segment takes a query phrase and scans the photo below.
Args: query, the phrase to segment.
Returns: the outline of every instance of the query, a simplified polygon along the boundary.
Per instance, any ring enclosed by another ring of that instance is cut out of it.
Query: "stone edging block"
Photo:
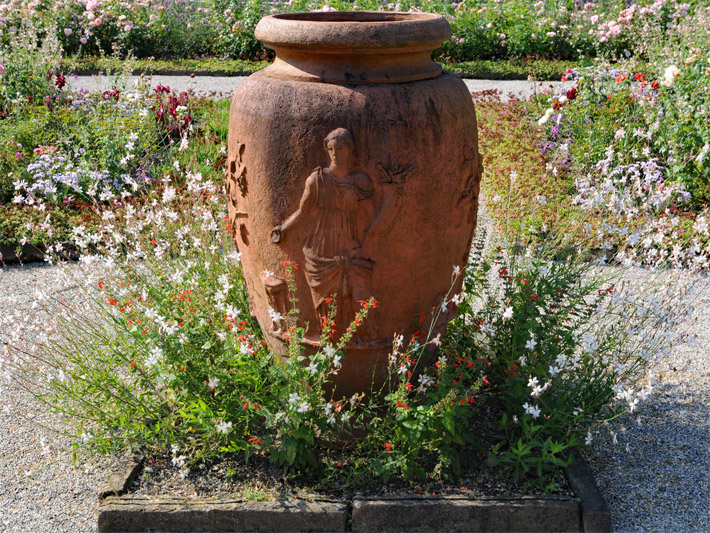
[[[171,532],[188,532],[206,531],[215,532],[238,531],[242,532],[265,531],[303,532],[320,531],[345,531],[348,511],[346,502],[287,500],[260,502],[252,502],[240,500],[189,500],[181,498],[130,496],[105,498],[99,510],[98,533],[104,533],[156,531]]]
[[[425,531],[476,532],[538,531],[543,532],[578,531],[580,520],[578,504],[572,498],[560,497],[548,497],[490,498],[470,499],[463,497],[425,497],[370,500],[357,500],[353,501],[352,532],[396,531],[419,532]]]
[[[592,472],[584,459],[579,453],[575,451],[573,463],[565,469],[567,479],[575,495],[580,501],[580,507],[582,514],[582,526],[584,532],[606,533],[611,531],[611,514],[607,504],[597,486]]]
[[[144,456],[138,452],[98,492],[100,501],[98,523],[98,533],[122,533],[146,531],[181,532],[212,531],[290,531],[361,532],[433,531],[459,532],[498,531],[562,531],[611,532],[611,519],[608,507],[597,487],[591,471],[580,454],[575,454],[575,461],[565,472],[576,498],[559,496],[519,497],[488,497],[473,499],[463,496],[397,496],[374,499],[356,498],[351,502],[322,499],[304,500],[300,499],[259,502],[234,499],[196,499],[124,495],[141,467]]]
[[[43,262],[45,257],[46,247],[42,246],[37,247],[28,243],[20,246],[19,243],[13,244],[4,244],[0,243],[0,264],[29,263]],[[78,259],[80,255],[76,248],[75,242],[70,241],[63,241],[57,244],[62,244],[63,250],[60,256],[65,259],[69,259],[73,260]],[[20,250],[19,256],[16,251],[19,246]]]

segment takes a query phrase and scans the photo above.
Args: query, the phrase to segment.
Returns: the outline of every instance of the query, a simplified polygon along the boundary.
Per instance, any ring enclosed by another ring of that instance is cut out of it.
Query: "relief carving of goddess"
[[[353,137],[349,131],[339,127],[328,134],[323,143],[330,159],[330,164],[327,168],[318,167],[308,176],[298,209],[280,224],[274,227],[271,233],[271,243],[281,243],[293,229],[306,221],[309,232],[303,246],[305,276],[310,287],[313,303],[318,315],[323,317],[328,315],[328,300],[333,297],[337,298],[337,325],[341,331],[351,323],[361,306],[359,302],[368,300],[373,294],[371,281],[375,265],[366,247],[389,209],[374,209],[374,187],[369,175],[355,169],[356,155]],[[368,317],[366,323],[359,328],[357,335],[359,339],[371,338],[372,317]]]

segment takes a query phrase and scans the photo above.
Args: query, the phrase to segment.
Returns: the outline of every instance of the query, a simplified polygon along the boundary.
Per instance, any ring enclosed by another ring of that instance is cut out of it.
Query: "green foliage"
[[[0,94],[0,119],[6,118],[14,107],[21,107],[27,104],[31,105],[41,102],[45,99],[54,97],[61,87],[55,84],[54,76],[57,72],[62,53],[56,34],[56,27],[38,28],[32,22],[22,22],[13,39],[6,43],[0,42]]]
[[[68,53],[75,55],[94,55],[133,52],[137,57],[167,59],[181,57],[198,58],[207,56],[257,60],[266,59],[268,52],[254,36],[254,28],[261,17],[278,12],[347,11],[353,10],[431,12],[446,16],[452,27],[452,36],[436,54],[453,62],[464,62],[476,59],[495,60],[526,57],[551,59],[576,60],[586,57],[604,57],[620,59],[628,55],[647,56],[650,41],[644,27],[657,26],[661,31],[654,40],[663,42],[664,32],[702,9],[705,5],[695,0],[682,4],[670,1],[637,0],[633,2],[606,0],[592,3],[569,0],[542,0],[532,3],[526,0],[469,0],[453,3],[437,0],[403,0],[393,3],[376,0],[296,0],[274,3],[257,0],[207,0],[199,3],[178,1],[121,3],[109,2],[68,3],[42,2],[31,11],[16,3],[9,3],[2,15],[10,28],[24,18],[38,24],[56,23],[55,33]],[[9,42],[13,34],[6,32],[0,35],[0,42]]]

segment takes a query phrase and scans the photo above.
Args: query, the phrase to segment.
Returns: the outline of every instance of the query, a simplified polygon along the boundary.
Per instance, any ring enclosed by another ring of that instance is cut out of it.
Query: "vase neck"
[[[257,38],[276,52],[276,59],[263,73],[268,76],[283,79],[344,84],[402,83],[438,77],[442,71],[441,66],[431,60],[431,54],[450,34],[449,24],[441,16],[426,14],[374,12],[323,12],[317,13],[303,13],[266,17],[260,21],[255,31]]]

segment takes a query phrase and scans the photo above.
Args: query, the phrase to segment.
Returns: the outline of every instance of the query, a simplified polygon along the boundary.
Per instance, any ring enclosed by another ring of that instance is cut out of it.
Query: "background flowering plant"
[[[355,3],[349,0],[280,0],[275,2],[222,0],[199,2],[144,0],[137,2],[110,2],[105,0],[19,1],[4,0],[0,5],[0,41],[9,42],[23,19],[42,25],[56,21],[54,32],[69,54],[123,51],[131,51],[139,57],[165,58],[214,56],[252,59],[264,59],[266,51],[253,35],[254,26],[262,16],[277,12],[356,10],[382,10],[435,12],[445,15],[452,22],[453,38],[442,47],[442,55],[457,61],[519,57],[535,57],[575,59],[585,56],[623,57],[629,55],[643,55],[646,50],[643,28],[649,26],[672,27],[691,16],[699,2],[692,0],[682,3],[666,0],[576,2],[569,0],[542,0],[532,3],[521,0],[474,0],[450,3],[437,0],[404,0],[397,2],[366,0]]]
[[[556,93],[543,96],[539,111],[550,106],[538,121],[547,129],[548,141],[541,149],[569,176],[574,176],[575,202],[588,212],[628,226],[629,231],[613,239],[621,259],[631,264],[667,264],[707,268],[707,233],[705,229],[706,207],[709,192],[707,151],[710,146],[710,131],[704,118],[710,112],[707,85],[710,80],[710,42],[707,37],[710,12],[699,7],[696,18],[680,21],[664,30],[665,40],[662,45],[646,47],[650,62],[645,66],[633,61],[613,69],[610,65],[571,70],[565,78],[571,83]],[[662,30],[649,28],[647,32],[649,37]]]

